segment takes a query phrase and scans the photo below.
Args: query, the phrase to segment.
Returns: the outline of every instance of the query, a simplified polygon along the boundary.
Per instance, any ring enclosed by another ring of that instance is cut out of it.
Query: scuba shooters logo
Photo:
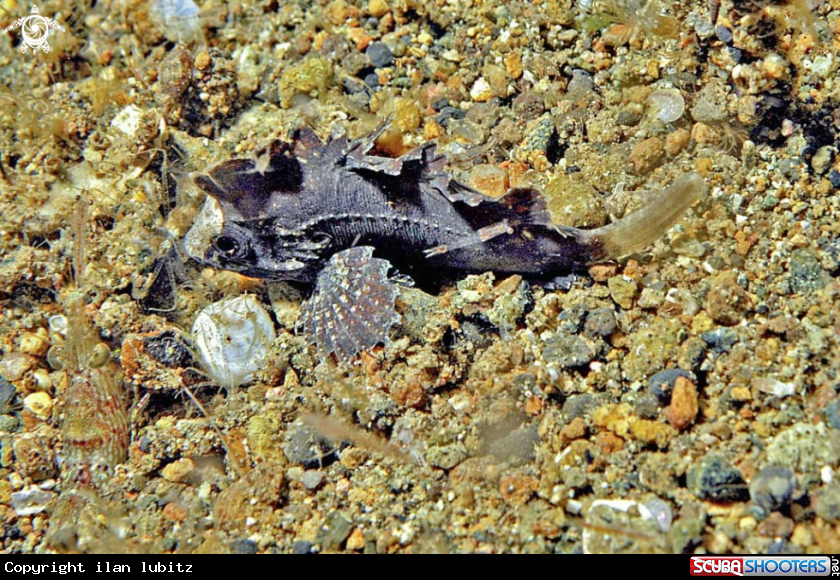
[[[696,576],[840,576],[840,561],[837,557],[819,556],[794,556],[776,557],[754,556],[692,556],[690,562],[690,575]]]

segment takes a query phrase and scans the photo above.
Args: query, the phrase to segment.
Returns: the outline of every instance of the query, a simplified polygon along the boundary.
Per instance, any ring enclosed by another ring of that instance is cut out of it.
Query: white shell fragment
[[[671,88],[655,90],[649,95],[648,100],[651,104],[658,119],[666,123],[672,123],[681,118],[685,110],[685,101],[679,90]]]
[[[754,383],[762,393],[769,394],[777,397],[782,398],[795,394],[795,384],[791,383],[786,383],[770,377],[758,377],[753,380]]]
[[[260,302],[252,295],[244,295],[239,297],[224,299],[212,304],[203,310],[195,320],[192,331],[193,339],[206,371],[218,384],[227,389],[233,389],[252,380],[256,371],[265,365],[270,347],[276,337],[272,320]]]

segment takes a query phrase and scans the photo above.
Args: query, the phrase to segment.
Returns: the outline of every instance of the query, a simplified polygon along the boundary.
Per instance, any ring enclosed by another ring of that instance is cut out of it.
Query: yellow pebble
[[[30,412],[40,419],[45,421],[49,419],[53,403],[51,398],[46,392],[38,392],[28,395],[24,400],[24,409]]]

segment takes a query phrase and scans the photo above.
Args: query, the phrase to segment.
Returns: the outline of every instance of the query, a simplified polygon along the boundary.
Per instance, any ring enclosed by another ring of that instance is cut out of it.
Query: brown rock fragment
[[[633,148],[629,157],[636,174],[645,174],[650,172],[661,164],[665,156],[665,143],[660,139],[656,137],[651,137],[636,144]]]
[[[734,325],[741,322],[751,307],[751,301],[748,293],[737,282],[735,272],[724,272],[715,277],[706,298],[706,310],[715,322],[726,325]]]
[[[684,377],[678,377],[675,382],[670,406],[667,411],[666,415],[669,423],[678,430],[682,430],[692,423],[693,423],[699,410],[698,401],[698,395],[696,387],[690,380]]]

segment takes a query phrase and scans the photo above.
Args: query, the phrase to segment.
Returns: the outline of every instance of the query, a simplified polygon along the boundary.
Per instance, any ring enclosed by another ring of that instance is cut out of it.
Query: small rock
[[[676,380],[681,377],[689,380],[693,379],[692,375],[684,370],[676,369],[666,369],[655,374],[648,380],[648,390],[662,405],[666,405],[670,403]]]
[[[38,418],[44,421],[48,420],[50,417],[53,403],[51,398],[46,392],[36,392],[27,396],[24,400],[24,409],[30,412]]]
[[[547,341],[543,353],[543,359],[548,363],[555,362],[558,366],[566,368],[573,368],[582,366],[588,363],[593,359],[595,352],[585,340],[576,335],[557,334]]]
[[[391,10],[386,0],[370,0],[368,4],[368,12],[374,17],[379,18],[383,16]]]
[[[4,379],[5,378],[0,377],[0,414],[7,414],[19,408],[19,404],[15,403],[17,391],[15,386]]]
[[[606,338],[612,335],[617,330],[617,323],[615,319],[615,313],[613,309],[608,307],[602,307],[589,311],[587,314],[584,329],[584,334],[590,337],[595,337]]]
[[[306,470],[301,478],[301,482],[308,490],[315,490],[321,485],[324,480],[325,476],[323,472],[319,470]]]
[[[645,309],[657,309],[665,302],[665,295],[662,291],[649,288],[644,288],[639,296],[638,305],[639,307]]]
[[[749,485],[750,496],[753,502],[769,513],[785,506],[791,501],[797,482],[795,473],[788,468],[775,466],[770,466],[761,469],[753,478]]]
[[[449,444],[430,447],[427,451],[425,456],[426,460],[429,464],[442,469],[449,470],[453,468],[466,459],[469,455],[468,451],[465,445],[460,442]]]
[[[556,223],[579,228],[594,228],[602,226],[606,221],[607,215],[601,204],[600,198],[595,188],[581,178],[579,174],[570,175],[558,174],[550,181],[545,190],[545,197],[552,220]]]
[[[517,79],[521,77],[523,73],[523,65],[521,55],[517,52],[510,51],[506,54],[504,61],[506,71],[513,79]]]
[[[388,67],[394,64],[394,58],[393,54],[386,44],[382,42],[372,42],[367,48],[366,53],[372,64],[376,68],[383,68]]]
[[[161,476],[168,481],[175,483],[185,483],[190,475],[195,469],[195,464],[190,458],[183,458],[166,465],[161,471]]]
[[[832,482],[818,491],[814,502],[814,509],[818,516],[827,521],[833,523],[840,522],[840,483]]]
[[[237,539],[230,543],[231,552],[234,554],[242,554],[249,555],[256,554],[258,550],[258,546],[253,540],[247,539]]]
[[[787,466],[798,473],[815,474],[825,465],[836,465],[840,460],[840,433],[830,429],[823,423],[812,425],[804,423],[797,423],[775,436],[767,446],[766,450],[768,463]]]
[[[196,70],[203,71],[208,68],[211,64],[211,58],[208,52],[202,50],[196,57],[194,63]]]
[[[524,505],[530,498],[536,490],[538,486],[538,482],[532,476],[518,473],[504,476],[500,479],[499,490],[505,501],[510,505]]]
[[[553,141],[556,141],[556,131],[552,117],[547,113],[527,125],[524,138],[513,154],[516,160],[529,163],[537,169],[545,169],[548,165],[548,153]]]
[[[658,417],[660,406],[660,402],[656,397],[649,393],[642,393],[636,400],[634,408],[634,412],[641,417],[645,419],[654,419]]]
[[[675,156],[685,149],[689,145],[691,138],[691,133],[687,129],[681,128],[666,135],[665,150],[668,155]]]
[[[651,137],[637,143],[633,148],[630,154],[629,159],[632,164],[636,174],[646,174],[652,171],[662,163],[665,157],[665,143],[660,139],[656,137]]]
[[[760,535],[771,538],[788,538],[793,532],[795,524],[792,519],[784,516],[778,512],[773,512],[757,526],[757,531]]]
[[[45,355],[50,346],[48,334],[45,328],[39,328],[37,332],[30,332],[22,333],[20,337],[20,351],[26,354],[39,357]]]
[[[53,448],[54,438],[49,436],[49,431],[43,432],[41,428],[35,432],[22,434],[14,439],[13,449],[19,464],[19,470],[22,475],[38,482],[55,476],[57,472],[54,452]]]
[[[16,515],[20,517],[32,515],[40,513],[46,510],[50,502],[58,495],[52,492],[46,491],[34,486],[29,486],[20,491],[11,493],[11,503]]]
[[[623,309],[628,310],[632,308],[634,299],[637,293],[638,288],[635,282],[631,279],[622,275],[618,275],[608,279],[608,286],[611,298]]]
[[[706,298],[706,310],[715,322],[726,325],[735,325],[742,321],[751,307],[751,301],[749,295],[737,282],[737,275],[733,272],[723,272],[714,278]]]
[[[192,362],[192,356],[189,349],[178,334],[174,330],[168,329],[154,335],[143,337],[143,345],[147,353],[153,358],[165,366],[173,368],[183,368],[189,366]]]
[[[834,429],[840,429],[840,398],[836,398],[826,405],[822,411],[822,414],[826,423]]]
[[[693,382],[682,376],[676,379],[673,392],[671,399],[671,404],[667,412],[667,418],[669,423],[677,430],[683,430],[694,421],[699,410],[697,389]]]
[[[335,550],[339,549],[342,543],[347,539],[351,532],[353,527],[351,521],[340,512],[336,511],[332,511],[327,516],[324,524],[319,531],[317,540],[326,550]]]
[[[790,282],[792,291],[796,293],[809,293],[824,287],[825,283],[822,276],[823,270],[819,260],[809,251],[805,249],[798,249],[793,252],[791,259],[790,272]]]
[[[347,538],[346,547],[349,550],[360,550],[364,548],[365,544],[365,538],[364,533],[361,528],[354,528],[349,537]]]
[[[294,542],[292,549],[292,553],[298,555],[311,554],[314,546],[312,542],[300,540]]]
[[[729,328],[719,328],[714,330],[702,333],[701,338],[716,352],[721,354],[726,352],[738,342],[738,336],[736,330]]]
[[[4,432],[8,433],[12,433],[18,430],[20,423],[18,417],[10,415],[0,415],[0,433]]]
[[[720,455],[712,454],[704,457],[700,463],[689,469],[687,477],[687,487],[700,499],[726,502],[745,501],[748,496],[747,488],[739,471],[733,467]]]
[[[826,145],[827,146],[820,147],[813,156],[811,160],[811,165],[816,175],[823,175],[830,169],[835,153],[834,147]]]
[[[470,96],[474,102],[486,102],[493,98],[493,91],[488,81],[483,77],[479,77],[473,85],[470,91]]]
[[[302,464],[306,468],[313,469],[328,465],[337,459],[336,446],[313,428],[296,424],[288,433],[287,441],[283,448],[284,453],[290,462]]]
[[[599,403],[598,399],[591,393],[584,393],[582,394],[576,394],[569,396],[563,404],[562,411],[570,420],[578,417],[583,417],[590,413]]]
[[[646,445],[655,445],[662,450],[667,447],[672,439],[677,433],[672,427],[658,421],[639,419],[631,424],[631,434],[638,440]]]

